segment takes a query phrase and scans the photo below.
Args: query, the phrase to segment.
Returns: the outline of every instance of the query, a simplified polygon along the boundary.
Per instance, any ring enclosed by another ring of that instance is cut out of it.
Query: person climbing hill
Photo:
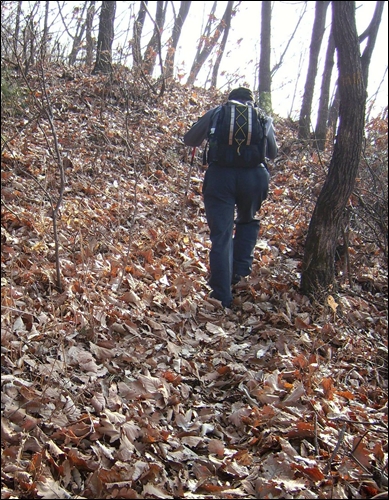
[[[228,102],[207,111],[191,128],[184,136],[184,143],[189,146],[198,147],[208,138],[209,151],[205,161],[208,165],[204,178],[202,190],[207,221],[210,231],[211,248],[209,257],[210,269],[209,285],[212,290],[211,297],[221,301],[223,307],[232,307],[232,286],[251,273],[255,247],[261,223],[256,216],[268,194],[270,177],[265,159],[274,159],[279,152],[272,118],[264,114],[256,104],[251,90],[243,86],[231,91],[228,97]]]

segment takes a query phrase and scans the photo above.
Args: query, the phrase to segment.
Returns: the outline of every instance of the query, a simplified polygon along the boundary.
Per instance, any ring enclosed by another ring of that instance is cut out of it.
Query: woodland
[[[116,54],[93,43],[88,54],[88,22],[68,58],[54,57],[45,29],[39,33],[22,8],[23,2],[3,2],[12,16],[2,18],[1,129],[1,453],[2,498],[89,499],[125,499],[388,498],[388,454],[388,282],[388,108],[370,116],[363,124],[363,136],[356,146],[355,180],[349,175],[334,193],[346,190],[344,208],[338,198],[339,220],[335,237],[329,242],[331,284],[315,284],[315,293],[307,295],[301,286],[312,219],[327,188],[339,154],[330,120],[331,103],[327,102],[325,141],[305,132],[305,111],[299,120],[273,115],[280,154],[269,165],[271,176],[269,196],[259,214],[261,221],[252,274],[234,288],[234,302],[230,310],[211,297],[207,283],[210,241],[201,192],[204,170],[201,147],[192,151],[183,145],[183,135],[202,113],[226,100],[229,91],[160,75],[152,77],[134,41],[132,67],[115,62]],[[368,64],[362,62],[355,86],[364,89]],[[264,106],[271,106],[271,85],[268,91],[255,89]],[[96,22],[94,42],[108,25]],[[340,117],[343,99],[359,96],[340,92]],[[85,15],[88,10],[101,2],[85,2]],[[174,62],[165,59],[164,75]],[[354,2],[333,2],[351,7]]]

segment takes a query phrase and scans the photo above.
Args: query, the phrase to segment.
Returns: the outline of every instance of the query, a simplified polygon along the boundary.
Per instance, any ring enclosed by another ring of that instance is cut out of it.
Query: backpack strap
[[[236,109],[234,104],[230,104],[231,113],[230,115],[230,119],[229,138],[229,145],[232,145],[233,143],[233,136],[235,120]]]
[[[252,116],[253,108],[250,106],[248,106],[248,132],[247,141],[247,145],[249,145],[251,144],[252,132]]]

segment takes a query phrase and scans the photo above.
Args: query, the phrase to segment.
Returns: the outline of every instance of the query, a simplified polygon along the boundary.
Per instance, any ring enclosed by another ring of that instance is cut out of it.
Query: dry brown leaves
[[[220,98],[203,91],[174,87],[161,98],[153,97],[139,81],[129,87],[130,112],[126,126],[125,102],[119,83],[80,74],[70,81],[52,69],[46,77],[62,154],[66,159],[66,191],[58,222],[63,293],[55,291],[55,262],[50,208],[45,191],[55,197],[58,190],[58,175],[48,121],[42,118],[28,122],[35,110],[32,100],[21,114],[5,122],[9,143],[2,156],[2,498],[371,498],[387,489],[387,325],[384,272],[378,255],[373,252],[358,267],[353,291],[340,271],[341,293],[314,305],[299,293],[299,273],[304,239],[315,200],[324,175],[320,159],[296,142],[292,126],[278,119],[277,128],[281,151],[273,170],[270,198],[263,207],[261,232],[251,278],[237,286],[233,310],[223,310],[218,302],[208,298],[207,282],[209,241],[201,196],[202,169],[194,169],[188,198],[184,200],[189,157],[181,137],[193,121]],[[353,237],[354,258],[366,251],[356,233]]]

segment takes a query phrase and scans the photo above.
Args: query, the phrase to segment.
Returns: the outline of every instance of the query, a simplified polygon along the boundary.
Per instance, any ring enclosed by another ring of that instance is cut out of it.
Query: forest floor
[[[177,85],[156,97],[144,82],[124,84],[120,72],[115,79],[52,68],[45,76],[46,91],[36,75],[29,80],[33,92],[10,115],[2,114],[2,133],[7,141],[2,153],[2,321],[1,325],[2,411],[2,499],[11,498],[340,498],[387,498],[388,407],[387,402],[387,264],[381,253],[355,230],[350,232],[350,267],[338,264],[338,290],[314,303],[299,292],[301,262],[309,221],[329,164],[330,153],[320,154],[296,139],[296,123],[274,117],[281,154],[270,166],[272,177],[269,197],[260,213],[261,227],[251,277],[236,287],[233,307],[227,310],[210,297],[207,285],[209,240],[201,193],[203,172],[200,149],[190,172],[191,154],[181,141],[184,133],[202,113],[223,100],[219,94]],[[53,130],[67,175],[57,222],[62,290],[58,290],[51,204],[57,203],[60,181]],[[42,107],[46,94],[53,109],[52,127]]]

